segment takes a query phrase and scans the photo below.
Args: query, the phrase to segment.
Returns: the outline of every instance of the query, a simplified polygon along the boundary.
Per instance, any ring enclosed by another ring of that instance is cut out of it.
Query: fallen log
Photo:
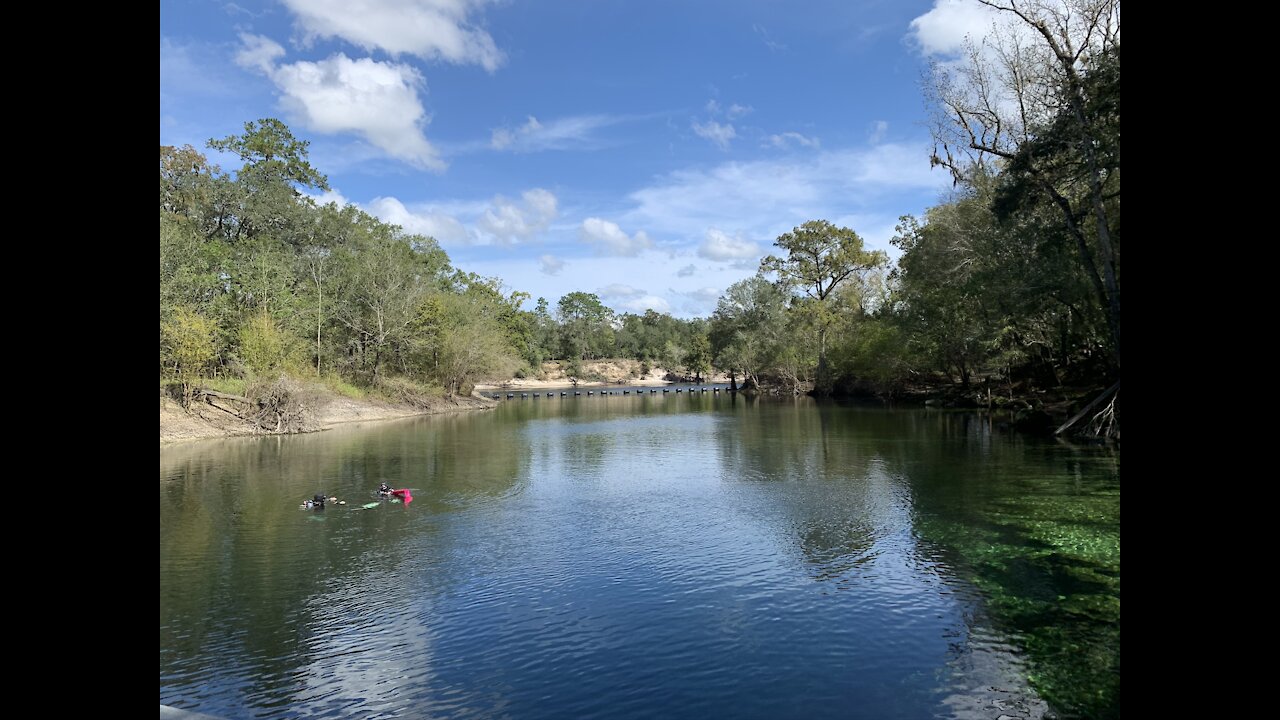
[[[1093,400],[1074,416],[1056,430],[1053,435],[1060,435],[1076,423],[1102,402],[1119,390],[1121,383],[1122,382],[1118,381],[1113,385]]]

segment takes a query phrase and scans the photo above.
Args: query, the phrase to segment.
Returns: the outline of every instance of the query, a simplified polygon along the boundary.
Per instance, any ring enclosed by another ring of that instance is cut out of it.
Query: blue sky
[[[454,0],[299,0],[218,2],[162,0],[160,11],[160,143],[201,147],[210,138],[240,132],[246,120],[278,116],[311,145],[312,163],[328,175],[333,191],[322,199],[353,203],[383,219],[438,239],[458,268],[504,279],[507,286],[555,301],[571,290],[594,292],[620,312],[654,309],[682,316],[707,315],[726,286],[752,274],[776,237],[807,220],[824,219],[851,227],[873,247],[886,249],[899,215],[920,213],[950,188],[949,176],[928,166],[930,146],[921,82],[928,59],[953,53],[966,32],[981,31],[986,16],[970,0],[805,2],[542,2]],[[227,168],[237,162],[213,154]]]

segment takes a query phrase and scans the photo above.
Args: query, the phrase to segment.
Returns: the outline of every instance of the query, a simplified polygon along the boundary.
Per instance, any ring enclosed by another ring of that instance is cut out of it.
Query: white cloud
[[[622,310],[638,314],[642,314],[648,310],[653,310],[660,313],[671,313],[671,305],[667,300],[661,297],[653,295],[644,295],[629,300],[618,302],[613,305],[616,309]]]
[[[601,298],[620,299],[633,298],[643,296],[647,294],[645,290],[636,288],[626,284],[618,283],[614,283],[602,288],[597,291]]]
[[[491,140],[491,146],[495,149],[504,149],[514,143],[515,139],[515,135],[513,131],[507,128],[497,128],[492,131]]]
[[[594,135],[596,130],[618,123],[620,118],[604,115],[586,115],[561,118],[544,123],[530,115],[524,124],[516,128],[502,127],[492,130],[490,148],[498,150],[510,150],[516,152],[532,152],[590,146],[595,142]]]
[[[729,107],[726,113],[730,119],[735,119],[747,115],[754,111],[754,107],[740,105],[735,103]]]
[[[878,144],[883,141],[888,132],[889,124],[886,120],[879,120],[874,123],[869,140],[871,144]]]
[[[715,115],[719,113],[721,109],[719,102],[713,98],[708,100],[705,106],[705,110],[711,115]]]
[[[737,136],[733,124],[722,124],[714,120],[709,120],[705,125],[697,122],[692,122],[692,130],[698,135],[714,143],[723,150],[728,150],[731,141]]]
[[[378,197],[367,204],[364,209],[384,221],[401,226],[408,232],[433,237],[440,243],[457,245],[472,243],[472,236],[461,222],[452,215],[429,208],[412,211],[395,197]]]
[[[772,52],[782,52],[788,49],[787,45],[774,41],[764,27],[758,24],[753,24],[752,28],[762,39],[767,48]]]
[[[499,243],[509,244],[525,240],[544,231],[558,215],[558,204],[555,195],[544,189],[536,188],[522,193],[522,202],[518,204],[502,196],[496,196],[477,224],[479,228],[495,238]]]
[[[638,313],[651,309],[660,312],[670,312],[671,306],[667,300],[661,297],[650,294],[645,290],[621,283],[614,283],[597,290],[597,294],[612,307],[617,310]]]
[[[973,0],[936,0],[933,9],[910,22],[911,35],[925,55],[954,55],[963,49],[966,36],[976,41],[988,34],[997,18],[998,12]]]
[[[285,49],[274,41],[264,36],[247,34],[240,34],[243,46],[235,55],[235,61],[239,66],[249,69],[255,69],[264,74],[269,75],[273,72],[276,61],[287,53]]]
[[[398,225],[411,233],[431,236],[444,245],[513,245],[532,238],[546,230],[558,215],[558,202],[554,194],[544,189],[536,188],[523,192],[519,202],[498,195],[489,201],[465,201],[406,204],[396,197],[378,197],[358,207],[386,222]],[[331,201],[346,205],[347,199],[335,191],[310,196],[321,204]],[[558,270],[565,263],[547,254],[543,267]]]
[[[719,299],[721,292],[718,288],[705,287],[682,293],[681,294],[703,303],[714,303]]]
[[[759,258],[762,254],[762,250],[759,245],[740,236],[732,237],[720,230],[713,228],[707,231],[705,239],[698,249],[698,256],[715,261],[751,261]]]
[[[475,25],[470,17],[486,0],[307,0],[306,0],[283,0],[284,4],[292,11],[307,40],[337,37],[370,51],[381,49],[392,55],[409,54],[428,60],[438,59],[460,64],[477,64],[492,72],[502,64],[505,58],[488,33]]]
[[[1015,7],[1016,12],[998,10],[971,0],[936,0],[932,9],[911,22],[909,38],[929,60],[936,71],[935,77],[947,95],[962,98],[961,105],[982,105],[994,110],[996,118],[978,122],[989,127],[977,130],[987,144],[1001,145],[1028,135],[1026,124],[1048,123],[1061,109],[1047,98],[1045,88],[1062,81],[1058,70],[1028,76],[1015,70],[1026,62],[1057,68],[1057,63],[1048,54],[1052,50],[1029,21],[1046,23],[1046,33],[1072,38],[1073,52],[1080,53],[1077,65],[1086,67],[1090,57],[1119,36],[1119,2],[1100,6],[1103,16],[1080,11],[1079,4],[1068,0],[1046,0]],[[964,145],[968,145],[968,134],[952,123],[947,125]],[[1114,35],[1097,27],[1114,28]]]
[[[223,10],[229,15],[233,15],[243,14],[251,18],[258,18],[263,16],[267,11],[262,11],[256,13],[233,2],[229,2],[222,6]]]
[[[524,126],[515,130],[506,127],[494,129],[492,133],[491,146],[495,149],[504,149],[513,145],[519,136],[531,136],[543,129],[542,125],[534,116],[529,116]]]
[[[331,189],[314,194],[304,192],[303,194],[312,199],[317,205],[322,206],[332,203],[341,208],[352,203],[337,190]]]
[[[804,147],[813,148],[817,148],[821,145],[819,139],[815,137],[809,137],[796,132],[787,132],[779,134],[771,135],[767,137],[763,145],[770,146],[781,149],[788,149],[794,145]]]
[[[564,261],[549,254],[545,254],[538,257],[539,270],[541,273],[552,276],[556,276],[562,271],[566,264]]]
[[[566,269],[556,277],[540,271],[537,255],[545,250],[530,253],[517,250],[510,252],[477,254],[469,249],[451,253],[458,267],[484,275],[500,277],[511,286],[531,293],[533,298],[544,297],[554,301],[570,290],[577,289],[595,293],[612,285],[634,288],[643,292],[625,297],[601,299],[620,312],[642,312],[647,308],[672,313],[680,317],[704,316],[714,309],[714,302],[705,294],[687,295],[712,286],[723,288],[752,274],[754,270],[739,270],[724,264],[700,261],[696,275],[684,278],[675,272],[679,265],[668,262],[654,253],[645,254],[644,262],[623,260],[613,257],[585,255],[573,257],[567,248],[563,253],[557,249],[553,254],[566,260]]]
[[[707,315],[714,310],[721,294],[720,290],[710,287],[705,287],[682,292],[671,289],[672,293],[687,298],[681,307],[684,311],[693,315]]]
[[[917,144],[889,143],[855,150],[823,151],[807,155],[749,162],[726,162],[710,168],[691,168],[670,173],[628,196],[635,206],[616,217],[624,226],[643,227],[657,237],[705,241],[707,228],[733,228],[749,238],[773,238],[808,220],[856,218],[858,222],[848,225],[875,243],[889,239],[866,236],[866,228],[889,226],[904,212],[920,212],[951,184],[947,172],[930,168],[928,143],[923,141]]]
[[[429,119],[418,96],[418,90],[424,83],[422,75],[410,65],[378,62],[367,58],[353,60],[340,53],[318,62],[302,61],[291,64],[273,65],[283,55],[283,47],[262,36],[241,35],[244,46],[235,59],[244,67],[257,70],[268,76],[281,92],[280,102],[286,113],[308,129],[325,134],[356,132],[389,155],[421,168],[439,171],[446,165],[422,131]]]
[[[676,272],[677,277],[691,277],[696,273],[697,269],[696,265],[690,264],[681,268]]]
[[[593,217],[583,221],[580,230],[580,237],[582,241],[595,247],[598,252],[605,255],[633,257],[638,255],[644,250],[652,248],[653,244],[645,232],[640,231],[629,237],[616,223]]]

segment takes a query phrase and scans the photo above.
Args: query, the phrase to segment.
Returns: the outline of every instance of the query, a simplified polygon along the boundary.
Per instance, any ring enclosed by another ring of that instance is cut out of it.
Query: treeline
[[[319,205],[303,191],[327,189],[327,178],[309,163],[307,145],[276,119],[247,123],[243,134],[209,142],[211,149],[237,154],[244,165],[226,173],[193,147],[160,147],[160,376],[180,382],[187,400],[197,385],[210,378],[254,378],[280,373],[315,376],[401,394],[426,391],[468,394],[477,379],[540,372],[542,360],[630,356],[696,372],[710,369],[704,321],[682,321],[662,313],[617,316],[593,294],[569,293],[552,310],[541,297],[533,310],[525,310],[527,293],[505,291],[500,280],[458,271],[433,238],[407,233],[351,206]]]
[[[1074,0],[1061,4],[991,5],[1010,21],[981,43],[971,44],[963,62],[935,66],[929,95],[935,114],[933,162],[952,171],[957,184],[951,197],[919,218],[904,217],[892,242],[902,253],[892,268],[881,254],[867,251],[854,231],[815,220],[777,239],[780,256],[764,259],[758,275],[728,288],[709,324],[715,365],[744,375],[748,383],[776,383],[828,393],[865,391],[890,396],[922,384],[953,383],[963,391],[980,382],[988,393],[1029,395],[1031,390],[1065,387],[1116,390],[1094,419],[1100,432],[1118,436],[1118,392],[1121,362],[1120,309],[1120,74],[1119,3],[1099,0]]]

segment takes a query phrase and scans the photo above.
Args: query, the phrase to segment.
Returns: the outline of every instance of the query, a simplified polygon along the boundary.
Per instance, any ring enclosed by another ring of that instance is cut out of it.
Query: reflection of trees
[[[889,533],[909,528],[915,536],[916,564],[979,589],[990,621],[1007,637],[1015,639],[1026,654],[1037,691],[1059,709],[1096,718],[1119,715],[1119,454],[1104,448],[1075,448],[1002,433],[985,416],[969,413],[871,410],[810,401],[739,400],[729,407],[734,419],[718,437],[718,448],[727,474],[747,485],[769,483],[756,508],[775,517],[767,524],[793,540],[818,580],[842,581],[879,555],[878,541]],[[840,482],[839,493],[814,486]]]
[[[663,447],[653,444],[645,445],[645,432],[635,432],[632,424],[662,417],[695,413],[710,413],[731,403],[728,396],[711,393],[648,393],[647,388],[637,394],[634,388],[629,395],[599,395],[559,398],[518,398],[506,402],[495,411],[505,420],[516,421],[523,428],[526,440],[540,461],[539,474],[567,466],[582,470],[596,471],[615,470],[618,462],[653,452],[663,452]],[[665,429],[655,426],[656,436],[652,441],[679,442],[679,438],[670,438]],[[621,393],[622,387],[604,387],[603,392]],[[619,437],[625,434],[633,445],[620,444]],[[574,435],[572,441],[564,441],[563,434]]]
[[[903,501],[896,482],[881,471],[875,448],[867,446],[863,434],[843,410],[805,398],[781,400],[743,398],[730,406],[736,422],[725,425],[733,431],[718,434],[719,449],[728,477],[782,486],[769,488],[766,510],[783,516],[774,524],[787,530],[802,551],[817,580],[843,580],[850,571],[874,559],[876,540],[894,531],[906,516],[895,506]],[[841,484],[840,492],[830,492],[829,483]]]
[[[1078,448],[1000,433],[985,417],[973,414],[939,413],[904,413],[894,445],[881,447],[890,472],[903,474],[912,489],[913,522],[922,561],[948,570],[980,590],[989,620],[1024,649],[1036,691],[1065,714],[1105,718],[1119,715],[1120,526],[1118,453],[1104,447]]]
[[[429,604],[475,567],[458,561],[476,548],[452,540],[460,530],[442,519],[475,502],[522,492],[521,478],[536,477],[542,490],[555,478],[653,477],[658,457],[670,469],[683,462],[722,476],[695,487],[721,511],[744,516],[744,539],[777,538],[760,546],[794,556],[807,577],[831,585],[880,581],[879,570],[941,577],[954,589],[978,588],[984,610],[968,620],[971,632],[991,626],[1024,651],[1039,692],[1057,706],[1079,715],[1106,717],[1118,708],[1119,618],[1119,455],[1095,448],[1081,450],[1002,434],[978,414],[868,410],[796,400],[670,395],[573,397],[507,402],[490,413],[414,419],[302,437],[231,441],[166,449],[161,456],[161,673],[163,698],[190,695],[215,666],[229,716],[237,716],[235,681],[260,705],[265,697],[287,708],[303,685],[319,694],[340,681],[307,672],[308,663],[331,670],[348,634],[367,614],[414,606],[407,642],[421,655],[433,653]],[[695,506],[668,537],[648,537],[642,500],[624,518],[648,544],[685,541],[685,527],[710,520],[707,507]],[[380,481],[416,488],[413,506],[354,510]],[[319,521],[296,505],[318,489],[352,500],[348,509],[328,509]],[[600,484],[583,517],[594,521],[615,489],[635,499],[632,486]],[[354,659],[344,665],[344,683],[356,687],[369,676]],[[715,448],[690,445],[717,428]],[[239,658],[242,667],[226,668],[224,657]],[[520,539],[496,538],[514,549]]]
[[[389,611],[402,584],[393,580],[409,566],[431,566],[450,553],[449,538],[431,518],[483,498],[509,494],[525,471],[529,450],[520,433],[486,415],[432,417],[288,438],[243,439],[163,449],[160,458],[160,635],[162,692],[193,693],[212,667],[223,677],[241,677],[255,705],[291,702],[299,667],[305,667],[317,635],[334,631],[334,616]],[[384,505],[370,511],[360,509],[383,479],[394,486],[415,488],[412,506]],[[379,586],[384,588],[374,606],[335,614],[325,600],[362,594]],[[299,510],[299,502],[317,492],[334,494],[350,503],[317,512]],[[240,658],[245,667],[228,669],[225,658]]]

